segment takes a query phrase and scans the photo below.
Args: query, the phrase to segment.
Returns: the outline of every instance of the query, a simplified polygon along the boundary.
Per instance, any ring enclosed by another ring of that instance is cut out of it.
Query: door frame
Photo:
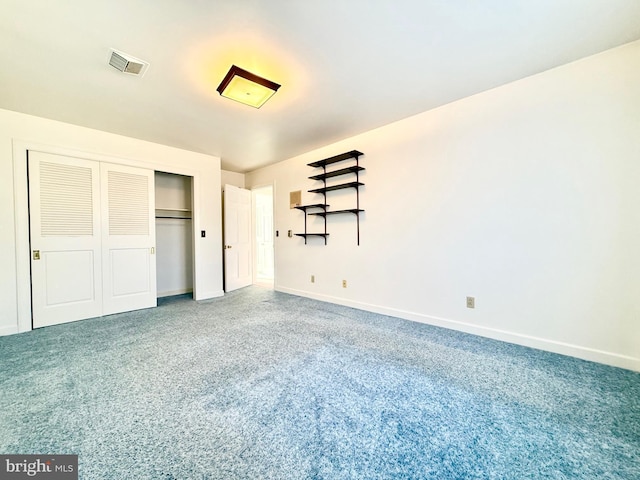
[[[104,162],[178,174],[192,177],[192,187],[193,269],[193,291],[194,299],[198,300],[196,281],[197,277],[199,244],[194,240],[198,237],[196,233],[200,227],[200,172],[189,168],[118,157],[28,141],[14,139],[12,143],[14,196],[14,212],[26,212],[26,214],[14,214],[15,229],[16,275],[16,300],[18,317],[17,321],[18,333],[32,330],[31,283],[29,216],[28,176],[27,169],[28,162],[27,151],[35,151]]]

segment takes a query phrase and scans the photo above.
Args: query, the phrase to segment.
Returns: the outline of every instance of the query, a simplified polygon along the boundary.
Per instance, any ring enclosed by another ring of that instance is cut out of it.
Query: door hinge
[[[154,255],[155,253],[155,247],[151,247],[151,254]]]
[[[33,260],[40,260],[40,251],[38,250],[34,250],[33,253]]]

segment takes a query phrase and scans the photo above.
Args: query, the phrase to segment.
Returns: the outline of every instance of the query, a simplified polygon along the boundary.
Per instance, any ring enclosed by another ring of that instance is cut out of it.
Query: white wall
[[[90,129],[4,110],[0,111],[0,247],[0,334],[8,334],[23,330],[30,323],[29,260],[26,162],[25,149],[41,150],[177,173],[194,177],[194,223],[196,231],[207,230],[206,238],[197,237],[194,248],[196,262],[196,300],[222,295],[221,210],[219,195],[210,193],[220,190],[220,159],[218,158]]]
[[[640,41],[512,83],[247,174],[246,186],[277,182],[276,201],[276,289],[594,360],[640,371],[640,65]],[[315,184],[307,177],[315,172],[305,164],[353,149],[364,151],[361,205],[366,211],[361,222],[361,246],[356,246],[354,216],[330,217],[328,246],[319,239],[286,238],[286,230],[303,231],[303,212],[288,209],[289,191],[303,190],[303,203],[317,203],[320,197],[305,192]],[[466,309],[465,296],[476,296],[476,309]],[[348,280],[348,289],[341,288],[342,279]]]
[[[187,210],[188,216],[190,216],[192,205],[191,185],[192,181],[191,177],[161,172],[155,172],[155,209],[182,210]]]
[[[221,187],[223,188],[225,184],[233,185],[239,188],[245,188],[245,174],[223,170],[221,170]]]

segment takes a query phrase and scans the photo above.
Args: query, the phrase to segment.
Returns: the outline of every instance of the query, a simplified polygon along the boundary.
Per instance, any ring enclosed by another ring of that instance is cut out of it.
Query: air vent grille
[[[146,70],[149,64],[130,55],[112,49],[109,60],[109,65],[124,73],[135,75],[142,75]]]
[[[125,58],[118,54],[114,52],[112,52],[109,63],[110,65],[123,72],[124,72],[128,63],[129,63]]]

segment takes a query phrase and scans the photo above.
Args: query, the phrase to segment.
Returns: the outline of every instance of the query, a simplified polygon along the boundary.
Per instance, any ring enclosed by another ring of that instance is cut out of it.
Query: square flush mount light
[[[259,109],[281,86],[271,81],[254,74],[232,64],[230,69],[218,87],[217,90],[222,96]]]

